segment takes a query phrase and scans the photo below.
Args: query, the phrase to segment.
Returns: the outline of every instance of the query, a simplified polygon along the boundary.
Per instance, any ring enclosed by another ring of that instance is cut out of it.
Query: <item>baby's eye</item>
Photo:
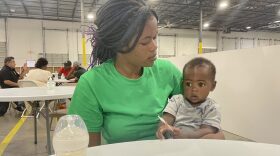
[[[207,85],[203,82],[199,82],[198,85],[200,87],[205,87]]]
[[[188,87],[192,87],[192,83],[191,82],[187,82],[184,84]]]

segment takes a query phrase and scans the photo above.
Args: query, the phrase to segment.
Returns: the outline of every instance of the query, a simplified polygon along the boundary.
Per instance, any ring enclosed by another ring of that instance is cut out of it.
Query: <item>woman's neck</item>
[[[124,76],[131,79],[137,79],[142,76],[143,71],[143,67],[139,66],[136,66],[127,62],[119,60],[115,60],[115,61],[114,65],[117,71]]]

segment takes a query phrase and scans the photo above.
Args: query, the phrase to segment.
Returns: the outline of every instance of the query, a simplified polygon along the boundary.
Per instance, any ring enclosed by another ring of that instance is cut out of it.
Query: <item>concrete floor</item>
[[[3,156],[47,156],[46,142],[46,135],[45,120],[43,117],[39,117],[37,121],[38,135],[37,140],[37,144],[34,144],[34,118],[28,118],[13,138],[6,148],[3,154]],[[21,114],[13,110],[10,110],[10,111],[6,113],[4,117],[0,117],[0,138],[1,142],[19,120]],[[52,138],[52,134],[53,130],[51,133]]]
[[[46,137],[45,120],[42,116],[37,120],[38,126],[38,143],[34,145],[34,124],[33,126],[34,119],[32,118],[28,118],[20,129],[16,134],[7,147],[4,151],[3,156],[47,156],[46,141]],[[18,121],[20,118],[20,114],[15,111],[16,110],[11,109],[6,113],[4,117],[0,117],[0,141],[2,142],[5,137],[15,125]],[[227,140],[232,140],[253,141],[236,135],[226,131],[224,131],[225,136]],[[52,127],[53,130],[55,126],[55,121]],[[52,137],[53,131],[51,131],[51,139]]]

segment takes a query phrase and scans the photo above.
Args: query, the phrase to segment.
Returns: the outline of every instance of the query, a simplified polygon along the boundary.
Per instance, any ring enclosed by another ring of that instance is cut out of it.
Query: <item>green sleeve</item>
[[[102,109],[100,106],[93,90],[86,79],[82,76],[77,85],[68,110],[68,114],[76,114],[81,116],[85,123],[89,132],[100,132],[101,128],[103,125],[103,120]]]

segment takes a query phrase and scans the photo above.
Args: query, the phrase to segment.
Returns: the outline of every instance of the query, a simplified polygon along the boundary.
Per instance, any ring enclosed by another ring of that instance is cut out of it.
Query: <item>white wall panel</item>
[[[67,31],[65,30],[51,30],[45,29],[45,47],[46,53],[66,54],[68,54],[69,49],[68,51]]]
[[[7,20],[7,25],[8,29],[7,33],[8,37],[8,55],[10,56],[14,56],[17,64],[17,66],[22,66],[23,63],[27,60],[33,60],[38,58],[38,53],[42,53],[43,51],[42,31],[41,22],[40,20],[22,19],[17,19],[11,18]]]
[[[2,18],[0,18],[0,42],[6,42],[5,33],[5,20]]]
[[[183,56],[192,54],[196,54],[198,50],[197,48],[198,46],[198,40],[197,38],[189,37],[188,38],[185,36],[176,36],[177,38],[177,52],[178,52],[176,56]]]
[[[197,30],[183,29],[160,29],[159,32],[163,35],[176,35],[176,56],[182,56],[192,54],[196,54],[198,51],[198,36],[199,32]],[[203,31],[203,40],[202,38],[203,47],[207,47],[216,48],[217,43],[216,40],[216,32]]]
[[[77,30],[80,30],[80,23],[78,22],[72,22],[54,21],[43,21],[43,27],[47,29],[59,29],[68,30],[68,46],[67,46],[69,53],[69,58],[71,61],[75,61],[78,60],[78,56],[77,42],[78,35],[77,37]]]
[[[43,22],[43,27],[50,29],[69,29],[69,31],[75,31],[76,29],[80,29],[80,23],[78,22],[71,22],[55,21],[46,20],[44,21]]]
[[[223,51],[230,50],[232,50],[237,49],[238,45],[237,47],[237,38],[223,37],[222,38],[222,43],[221,41],[222,46],[221,46]]]
[[[159,35],[158,38],[158,55],[161,56],[176,56],[176,36],[174,35]]]
[[[254,38],[240,38],[240,49],[251,48],[255,47],[255,45]]]
[[[280,40],[276,39],[274,39],[274,45],[280,45]]]
[[[272,40],[270,39],[264,39],[260,38],[257,40],[257,44],[259,48],[260,47],[272,45]]]
[[[70,31],[68,32],[69,52],[69,59],[75,61],[79,60],[78,59],[78,55],[77,57],[78,51],[78,44],[77,46],[78,38],[78,32],[76,31]]]

